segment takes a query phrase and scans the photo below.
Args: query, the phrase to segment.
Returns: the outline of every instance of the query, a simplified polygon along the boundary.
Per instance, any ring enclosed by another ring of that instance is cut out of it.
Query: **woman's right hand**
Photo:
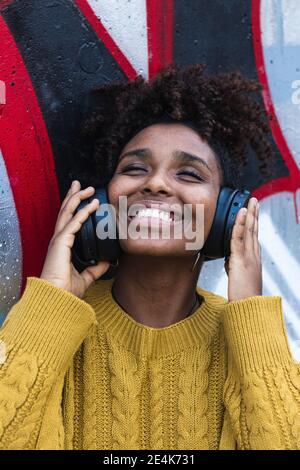
[[[76,270],[71,261],[72,254],[71,250],[73,246],[75,238],[75,234],[80,230],[83,223],[88,219],[89,215],[98,209],[99,205],[99,200],[95,199],[80,210],[74,216],[74,212],[82,200],[92,196],[95,190],[92,186],[80,191],[80,181],[74,180],[63,202],[59,212],[53,236],[50,241],[42,272],[40,278],[46,280],[56,286],[70,292],[81,299],[90,285],[108,270],[110,263],[106,261],[100,261],[97,265],[88,267],[80,273]]]

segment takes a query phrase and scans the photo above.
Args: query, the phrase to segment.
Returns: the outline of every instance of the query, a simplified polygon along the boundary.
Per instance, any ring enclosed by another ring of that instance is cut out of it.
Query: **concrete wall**
[[[0,1],[0,314],[3,318],[22,293],[27,276],[39,276],[62,198],[71,179],[74,162],[73,144],[78,125],[87,105],[87,94],[90,87],[117,79],[131,80],[140,73],[149,78],[165,65],[173,61],[185,65],[201,62],[207,62],[209,73],[239,69],[249,77],[258,79],[265,86],[261,99],[268,111],[273,114],[272,128],[275,157],[271,163],[272,177],[266,181],[258,172],[254,155],[243,176],[244,183],[261,201],[260,229],[264,271],[264,295],[282,295],[290,344],[295,357],[300,361],[300,235],[298,214],[300,193],[299,163],[300,159],[300,2],[296,0],[140,0],[48,0]],[[201,286],[226,296],[227,280],[222,261],[206,263],[201,278]]]

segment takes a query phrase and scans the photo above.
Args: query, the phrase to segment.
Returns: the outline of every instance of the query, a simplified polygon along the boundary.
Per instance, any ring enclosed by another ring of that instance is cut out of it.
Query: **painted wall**
[[[153,76],[164,66],[173,61],[183,65],[206,62],[211,73],[239,69],[250,78],[258,79],[266,87],[260,99],[273,115],[272,128],[275,156],[270,165],[273,177],[268,181],[258,174],[254,154],[243,176],[244,183],[261,201],[260,232],[264,271],[264,295],[281,295],[290,345],[296,359],[300,360],[300,233],[298,215],[300,196],[300,135],[298,131],[300,121],[300,2],[296,0],[160,0],[15,0],[0,0],[0,314],[3,318],[22,293],[28,276],[39,276],[62,199],[72,178],[72,170],[76,162],[74,144],[79,124],[88,105],[87,96],[90,88],[116,79],[131,80],[141,73],[147,78]],[[222,261],[206,263],[201,276],[201,286],[226,296],[227,280]]]

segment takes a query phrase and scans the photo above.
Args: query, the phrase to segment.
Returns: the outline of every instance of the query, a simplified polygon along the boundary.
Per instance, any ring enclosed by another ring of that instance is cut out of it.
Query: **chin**
[[[120,245],[123,251],[134,255],[162,257],[167,256],[167,257],[184,256],[185,254],[185,244],[180,240],[174,240],[173,244],[171,240],[141,240],[143,239],[135,240],[124,240],[120,239]]]

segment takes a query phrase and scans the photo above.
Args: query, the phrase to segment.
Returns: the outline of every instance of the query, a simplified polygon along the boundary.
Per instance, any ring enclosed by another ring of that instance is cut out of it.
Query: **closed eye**
[[[135,166],[128,166],[126,167],[122,170],[123,172],[134,171],[140,170],[144,171],[148,171],[144,168]]]
[[[197,173],[186,171],[182,172],[180,172],[179,175],[184,174],[197,178],[198,180],[202,180],[203,182],[203,180]]]
[[[140,171],[140,170],[145,172],[148,170],[146,168],[130,165],[129,165],[122,170],[123,173],[125,173],[133,171]],[[193,177],[194,177],[200,181],[204,181],[203,180],[198,174],[191,171],[183,171],[177,174],[182,175],[187,175]]]

